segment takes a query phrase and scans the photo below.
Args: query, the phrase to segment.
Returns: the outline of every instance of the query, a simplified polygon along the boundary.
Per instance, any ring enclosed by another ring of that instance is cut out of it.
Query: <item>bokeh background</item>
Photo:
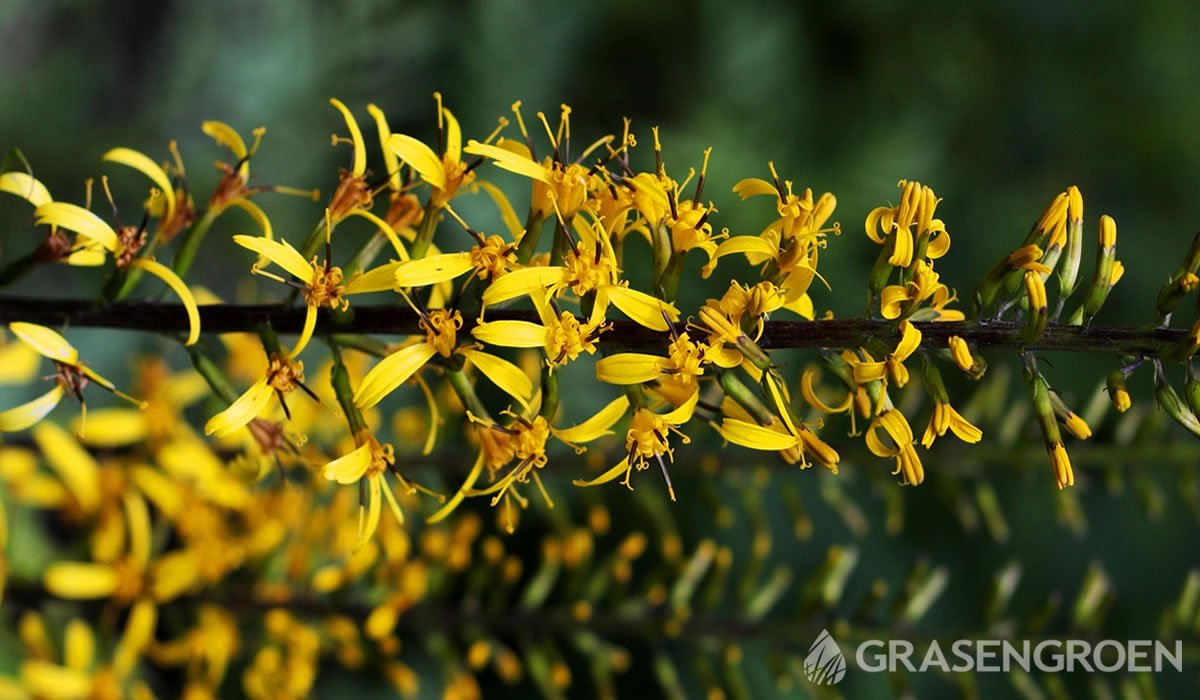
[[[741,232],[760,229],[768,212],[728,192],[742,176],[765,176],[768,159],[798,185],[835,193],[844,235],[831,241],[821,266],[834,291],[815,293],[817,307],[846,316],[863,312],[866,271],[877,252],[861,231],[866,212],[897,197],[896,180],[917,179],[936,188],[954,246],[938,270],[965,295],[992,262],[1016,245],[1052,195],[1075,183],[1085,195],[1089,248],[1101,212],[1117,218],[1119,255],[1128,270],[1101,317],[1106,324],[1151,322],[1154,294],[1187,248],[1200,220],[1200,58],[1195,41],[1200,5],[1189,2],[881,2],[526,2],[234,1],[184,2],[0,0],[0,148],[20,147],[55,196],[80,201],[83,177],[100,173],[99,156],[120,144],[165,157],[166,140],[178,139],[196,192],[207,192],[217,176],[208,163],[220,155],[198,128],[203,119],[223,119],[241,130],[269,127],[254,170],[264,182],[329,189],[347,151],[329,148],[329,133],[343,128],[326,99],[336,95],[364,118],[368,101],[385,109],[394,131],[426,137],[433,133],[433,91],[439,90],[469,136],[486,134],[514,100],[556,115],[560,101],[572,105],[576,143],[620,129],[621,117],[632,117],[647,157],[650,125],[661,125],[668,163],[679,173],[713,146],[707,195],[720,205],[719,225]],[[943,633],[975,624],[992,575],[1009,562],[1022,562],[1024,574],[1013,608],[1028,611],[1056,591],[1068,608],[1090,563],[1100,563],[1116,587],[1109,629],[1118,638],[1152,638],[1159,615],[1200,560],[1184,469],[1139,458],[1135,444],[1107,471],[1096,471],[1064,506],[1035,439],[1032,447],[983,463],[1009,520],[1007,539],[985,526],[966,527],[961,503],[973,488],[935,475],[977,458],[960,448],[936,451],[925,460],[934,478],[922,488],[891,493],[860,473],[887,467],[850,450],[836,487],[856,502],[868,524],[856,527],[828,498],[831,474],[771,471],[808,504],[814,527],[810,539],[793,538],[793,516],[768,488],[759,489],[758,504],[777,536],[772,560],[790,565],[800,586],[834,544],[858,547],[860,563],[847,588],[860,593],[878,578],[898,589],[914,558],[950,569],[950,582],[926,624]],[[703,476],[686,457],[675,469],[684,498],[674,512],[686,541],[716,536],[739,553],[749,548],[748,525],[715,532],[716,505],[686,493]],[[213,235],[192,276],[229,295],[245,275],[244,258],[224,236]],[[1056,358],[1048,376],[1077,405],[1088,405],[1111,358]],[[297,241],[310,229],[320,205],[262,197],[277,231]],[[0,203],[0,250],[9,257],[35,240],[21,202],[6,197]],[[29,295],[77,295],[97,287],[85,274],[65,281],[44,270],[16,290]],[[840,686],[852,695],[886,690],[884,678],[859,676]],[[897,497],[909,513],[903,532],[890,532],[885,517]],[[932,697],[952,688],[954,681],[927,675],[912,681]],[[746,664],[758,697],[775,692],[763,671]],[[1196,688],[1196,665],[1181,677],[1162,678],[1163,687]],[[97,365],[129,349],[106,337]],[[653,681],[648,667],[636,665],[627,691]],[[249,225],[231,214],[215,228],[229,235]],[[1072,506],[1088,521],[1086,530],[1063,525]],[[698,301],[704,292],[693,284],[683,298]]]

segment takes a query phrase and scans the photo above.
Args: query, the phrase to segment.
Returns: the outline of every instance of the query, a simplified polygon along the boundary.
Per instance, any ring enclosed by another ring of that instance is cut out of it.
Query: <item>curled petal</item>
[[[106,222],[93,212],[77,205],[63,202],[50,202],[37,207],[35,211],[36,224],[57,226],[77,233],[95,241],[111,252],[118,248],[117,234]]]
[[[538,292],[559,282],[563,279],[565,269],[557,266],[539,266],[510,271],[492,282],[481,297],[485,305],[490,305]]]
[[[166,221],[172,218],[176,205],[174,188],[168,176],[159,165],[150,158],[142,153],[128,148],[116,148],[109,151],[102,156],[102,160],[127,166],[140,172],[149,178],[160,191],[165,203],[165,212],[161,218]]]
[[[188,317],[189,325],[189,333],[185,342],[186,347],[192,345],[198,340],[200,332],[200,318],[195,298],[187,286],[174,271],[158,262],[147,258],[140,258],[133,261],[131,265],[142,269],[157,277],[170,287],[180,299],[184,306]]]
[[[7,192],[27,200],[36,208],[53,201],[51,196],[44,184],[27,173],[21,172],[6,172],[0,174],[0,192]]]
[[[679,311],[671,304],[645,293],[622,286],[611,285],[603,288],[609,301],[631,319],[639,324],[652,330],[661,331],[670,330],[664,315],[673,322],[679,319]],[[600,306],[598,294],[597,306]]]
[[[552,430],[553,434],[561,441],[568,444],[579,444],[589,442],[605,435],[611,434],[611,427],[628,411],[629,403],[627,396],[621,396],[611,402],[590,418],[570,428],[559,430]]]
[[[348,128],[354,151],[353,161],[351,171],[353,175],[361,177],[366,171],[366,156],[365,143],[360,129],[355,118],[348,108],[339,99],[331,98],[329,103],[342,114]]]

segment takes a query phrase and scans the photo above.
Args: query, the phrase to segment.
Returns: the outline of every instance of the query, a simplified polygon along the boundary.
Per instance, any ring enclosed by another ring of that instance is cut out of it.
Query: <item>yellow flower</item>
[[[436,355],[448,359],[456,355],[472,365],[497,386],[524,406],[531,400],[534,392],[531,380],[521,369],[507,360],[468,346],[459,347],[457,333],[463,324],[460,312],[436,309],[428,312],[418,311],[422,318],[419,324],[426,334],[425,341],[405,346],[384,358],[365,375],[354,396],[354,404],[363,410],[372,407],[418,372]]]
[[[55,387],[40,397],[20,406],[0,412],[0,432],[13,432],[23,430],[39,422],[60,402],[65,393],[69,392],[83,403],[82,392],[89,382],[94,382],[118,396],[144,409],[143,403],[117,390],[113,384],[80,361],[78,351],[56,332],[42,326],[20,322],[9,323],[9,330],[22,342],[44,357],[53,360],[56,368]],[[83,409],[86,416],[86,405]]]
[[[316,401],[316,395],[304,385],[303,363],[287,357],[276,355],[271,357],[266,373],[226,409],[212,417],[205,425],[205,434],[221,438],[228,436],[251,422],[263,412],[272,396],[276,396],[285,412],[291,416],[284,396],[300,387]]]
[[[866,431],[866,443],[870,451],[879,457],[896,459],[896,467],[893,473],[901,475],[901,483],[905,485],[918,485],[924,481],[924,471],[920,460],[913,446],[914,440],[912,430],[901,412],[895,409],[888,409],[875,418]],[[880,438],[878,432],[881,428],[893,444],[889,446]]]
[[[860,348],[860,353],[867,359],[863,359],[849,350],[842,353],[842,357],[853,369],[855,382],[861,385],[885,378],[885,373],[889,373],[897,385],[903,387],[909,381],[909,373],[904,363],[921,344],[922,333],[906,319],[900,323],[901,338],[895,350],[881,362],[874,361],[869,352]]]
[[[318,309],[322,307],[343,310],[349,307],[348,296],[392,289],[396,263],[386,264],[353,277],[344,285],[341,267],[331,266],[328,258],[330,227],[326,225],[326,262],[319,264],[315,256],[309,262],[285,240],[276,241],[263,237],[235,235],[233,240],[243,247],[259,254],[261,258],[282,268],[299,281],[293,282],[274,274],[264,271],[258,263],[252,266],[251,272],[294,287],[299,290],[307,306],[305,322],[299,338],[288,355],[288,359],[297,357],[310,340],[316,325]]]
[[[499,235],[484,236],[467,225],[448,204],[443,208],[460,223],[464,229],[476,239],[476,244],[469,251],[430,255],[420,259],[403,262],[396,266],[394,275],[396,288],[422,287],[440,284],[457,278],[472,271],[479,280],[495,280],[516,264],[514,252],[517,243],[508,243]]]
[[[354,438],[357,449],[326,464],[322,471],[325,478],[343,485],[359,483],[363,479],[367,480],[367,504],[359,504],[359,524],[357,549],[370,540],[378,526],[382,500],[381,496],[385,497],[394,516],[399,524],[403,524],[404,516],[399,504],[386,479],[387,472],[392,471],[407,493],[415,493],[416,489],[400,476],[395,467],[395,457],[393,448],[390,444],[382,445],[367,430],[356,432]]]
[[[63,202],[51,202],[38,207],[35,211],[36,223],[40,225],[47,224],[72,231],[92,241],[111,254],[118,269],[136,268],[148,272],[166,283],[179,297],[185,308],[189,323],[189,332],[185,345],[192,345],[198,340],[200,329],[200,320],[195,298],[185,283],[169,268],[148,257],[135,257],[145,241],[145,232],[134,227],[121,227],[120,232],[116,231],[93,212],[77,205]]]
[[[480,452],[476,461],[460,488],[441,508],[428,519],[429,524],[439,522],[451,514],[466,497],[492,495],[491,501],[493,506],[515,494],[515,488],[532,478],[549,504],[549,499],[537,471],[543,468],[549,459],[545,452],[547,439],[552,436],[581,453],[586,449],[580,446],[612,433],[611,426],[627,412],[628,400],[623,396],[608,404],[595,414],[582,422],[569,428],[555,428],[543,416],[521,415],[506,410],[503,414],[513,420],[504,426],[483,420],[468,412],[468,420],[481,426],[477,433],[480,443]],[[474,488],[485,467],[494,475],[514,460],[518,460],[517,465],[506,474],[495,478],[489,487],[478,489]],[[508,529],[512,532],[513,526],[510,513]]]
[[[702,343],[696,344],[685,332],[674,337],[668,346],[666,357],[639,353],[616,353],[603,358],[597,362],[595,372],[598,380],[609,383],[622,385],[639,384],[665,378],[670,378],[685,385],[694,386],[698,377],[704,374],[704,365],[707,361],[708,347]]]
[[[82,620],[75,618],[68,621],[63,629],[61,662],[56,662],[50,655],[52,643],[40,615],[34,612],[26,613],[20,622],[27,653],[19,668],[20,680],[23,690],[11,697],[26,697],[25,693],[44,698],[81,698],[138,697],[149,696],[150,690],[143,681],[130,679],[141,654],[152,642],[157,617],[153,604],[144,602],[137,605],[125,621],[121,634],[114,647],[110,661],[102,662],[97,653],[98,642],[94,631]],[[0,682],[0,690],[5,690]]]
[[[974,365],[974,360],[969,346],[966,340],[959,336],[949,336],[948,343],[951,355],[955,364],[964,372],[971,372]]]
[[[723,419],[719,432],[723,438],[734,444],[756,450],[781,452],[790,462],[800,461],[803,469],[808,467],[807,455],[811,454],[816,462],[837,474],[840,456],[834,449],[818,437],[806,424],[796,424],[789,426],[777,421],[769,426],[763,426],[740,419],[727,417]]]
[[[533,183],[531,209],[536,215],[544,217],[555,211],[568,223],[586,203],[593,179],[587,167],[580,164],[593,150],[612,141],[613,136],[606,136],[593,143],[576,159],[572,160],[568,151],[570,140],[570,107],[561,104],[561,115],[558,131],[552,130],[543,113],[536,114],[547,132],[554,155],[537,162],[530,149],[532,143],[520,113],[520,101],[512,106],[526,144],[522,144],[509,140],[502,140],[498,146],[471,140],[463,151],[469,154],[487,157],[496,166],[531,179]]]
[[[1074,486],[1074,476],[1072,466],[1068,455],[1065,448],[1061,442],[1056,442],[1047,446],[1047,450],[1051,460],[1052,467],[1054,471],[1057,486],[1061,490],[1068,486]]]
[[[938,199],[931,188],[918,182],[901,180],[899,184],[902,190],[900,203],[893,207],[877,207],[869,213],[865,223],[866,234],[876,243],[882,245],[891,240],[893,248],[887,262],[892,266],[906,268],[911,267],[915,255],[922,252],[930,259],[941,258],[948,250],[951,242],[944,223],[934,217]],[[924,252],[919,250],[922,238],[926,241]]]
[[[938,436],[943,436],[950,429],[961,441],[968,443],[977,443],[982,437],[982,431],[964,418],[948,403],[936,401],[933,410],[929,423],[921,441],[922,445],[927,448],[931,447]]]
[[[462,138],[459,123],[450,111],[442,106],[441,93],[434,93],[438,114],[439,143],[444,143],[444,149],[440,157],[433,149],[411,136],[400,134],[391,134],[387,139],[386,146],[399,160],[408,165],[426,182],[433,187],[432,204],[436,209],[449,202],[461,188],[471,183],[475,177],[474,173],[462,159]]]
[[[675,501],[675,494],[663,455],[667,455],[668,460],[673,461],[673,451],[668,441],[671,434],[677,435],[683,444],[689,444],[691,439],[678,428],[690,420],[699,399],[699,392],[695,390],[686,401],[667,413],[659,414],[641,406],[634,410],[626,436],[626,446],[627,456],[609,470],[592,480],[575,480],[574,485],[588,487],[607,483],[623,475],[623,484],[632,490],[631,477],[635,468],[639,471],[649,468],[651,459],[655,459],[659,465],[671,499]]]
[[[482,298],[485,307],[523,296],[535,296],[547,289],[552,297],[558,297],[568,290],[580,297],[595,292],[594,303],[590,323],[598,327],[605,319],[609,303],[640,325],[658,331],[668,331],[670,322],[679,321],[679,311],[673,304],[628,287],[626,282],[621,282],[614,252],[603,227],[584,226],[576,228],[582,239],[574,249],[565,253],[562,266],[537,266],[514,270],[498,278],[485,291]]]
[[[881,291],[881,313],[885,320],[911,316],[923,302],[932,298],[932,307],[938,311],[937,320],[951,320],[952,316],[940,310],[949,302],[953,300],[953,295],[944,284],[939,283],[939,275],[934,270],[932,264],[920,259],[915,263],[912,281],[904,285],[889,285]],[[960,311],[957,318],[961,318]]]
[[[471,331],[476,340],[493,346],[519,348],[543,348],[548,365],[552,368],[567,364],[583,353],[594,354],[596,350],[596,339],[610,326],[592,320],[582,321],[569,311],[556,312],[548,298],[535,291],[533,298],[541,323],[518,320],[504,320],[478,323]]]

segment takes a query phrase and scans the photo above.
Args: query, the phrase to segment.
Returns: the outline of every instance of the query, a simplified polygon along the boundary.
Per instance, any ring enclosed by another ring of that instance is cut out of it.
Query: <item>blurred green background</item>
[[[253,168],[259,181],[329,190],[347,151],[329,148],[329,133],[344,129],[326,99],[338,96],[365,121],[368,101],[385,109],[394,131],[427,138],[433,133],[433,90],[440,90],[469,137],[486,134],[514,100],[555,115],[560,101],[572,105],[576,143],[619,130],[622,116],[631,116],[648,158],[650,125],[661,125],[668,164],[681,176],[710,144],[714,149],[706,194],[722,208],[716,223],[738,232],[759,231],[769,212],[764,203],[740,204],[728,189],[741,177],[765,175],[768,159],[799,186],[836,193],[843,236],[831,240],[821,268],[834,290],[814,292],[817,307],[849,316],[863,311],[866,272],[877,250],[863,234],[862,221],[871,207],[896,200],[898,178],[917,179],[935,188],[954,245],[938,271],[966,297],[989,264],[1015,246],[1053,195],[1076,183],[1086,199],[1087,275],[1098,214],[1113,214],[1119,225],[1118,255],[1128,270],[1100,319],[1107,324],[1137,324],[1152,321],[1154,293],[1188,247],[1200,218],[1200,55],[1195,47],[1200,5],[1192,2],[846,2],[410,2],[233,1],[181,2],[0,0],[0,147],[20,146],[55,197],[80,201],[84,176],[100,174],[99,156],[119,144],[165,158],[167,139],[178,139],[196,192],[206,193],[217,178],[208,163],[221,155],[198,130],[201,119],[222,119],[242,130],[269,127]],[[1072,600],[1088,563],[1101,561],[1119,592],[1110,627],[1116,637],[1153,637],[1158,614],[1200,559],[1175,469],[1137,459],[1077,490],[1090,530],[1074,535],[1055,519],[1062,506],[1039,450],[1022,452],[1032,463],[987,462],[1013,533],[998,543],[983,528],[965,532],[956,507],[961,491],[936,479],[939,460],[970,459],[971,452],[948,447],[926,458],[931,484],[901,493],[911,516],[902,535],[883,531],[886,494],[856,472],[886,468],[851,450],[839,479],[872,521],[865,534],[854,532],[818,492],[831,477],[821,472],[775,472],[801,489],[816,525],[812,540],[787,544],[790,516],[767,490],[760,505],[779,534],[775,556],[805,578],[832,544],[857,544],[862,562],[847,590],[861,592],[877,577],[899,587],[906,567],[918,556],[951,567],[952,580],[929,624],[945,632],[974,624],[991,575],[1011,560],[1025,562],[1025,576],[1014,607],[1029,610],[1050,591]],[[1077,405],[1087,404],[1111,358],[1062,358],[1048,375]],[[226,236],[212,236],[193,276],[224,292],[246,270]],[[321,205],[265,196],[259,199],[280,232],[295,242],[311,228]],[[27,249],[35,240],[23,202],[3,197],[0,212],[5,257]],[[97,287],[84,276],[65,284],[43,270],[18,290],[26,294],[78,294]],[[711,534],[711,511],[685,499],[678,512],[688,542]],[[1126,470],[1146,482],[1166,504],[1165,513],[1148,519],[1125,480]],[[883,678],[847,680],[849,693],[880,691]],[[702,478],[686,460],[676,467],[676,484]],[[230,214],[216,228],[232,234],[249,226]],[[951,686],[945,679],[917,679],[935,695]],[[1196,688],[1194,665],[1184,682],[1184,687]]]

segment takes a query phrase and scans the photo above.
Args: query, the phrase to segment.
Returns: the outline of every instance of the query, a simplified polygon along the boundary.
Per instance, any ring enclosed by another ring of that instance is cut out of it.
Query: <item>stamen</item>
[[[256,191],[266,191],[309,198],[314,202],[318,200],[320,195],[319,189],[306,190],[292,187],[275,185],[261,185],[253,188]]]
[[[521,101],[515,101],[512,105],[511,110],[514,114],[518,125],[519,130],[526,144],[530,151],[531,158],[537,161],[534,149],[534,144],[527,130],[520,111]]]
[[[267,131],[266,127],[261,127],[261,126],[252,130],[252,134],[254,137],[254,141],[248,152],[247,159],[255,154],[259,147],[263,136]]]
[[[783,186],[781,181],[778,175],[773,161],[769,161],[768,165],[773,178],[774,183],[780,198],[781,203],[785,203],[787,199],[787,192]]]
[[[561,164],[563,161],[562,155],[559,149],[559,143],[553,131],[549,125],[544,112],[538,111],[537,116],[543,125],[554,151],[554,161]]]
[[[84,208],[90,210],[92,205],[92,200],[93,178],[89,177],[84,181],[85,189],[85,203]]]
[[[656,162],[656,172],[660,175],[665,175],[665,170],[662,149],[659,137],[659,126],[652,127],[652,131],[654,142],[654,147]]]
[[[444,204],[442,208],[448,213],[461,225],[464,230],[474,238],[481,247],[485,244],[485,239],[482,234],[471,227],[451,208],[449,204]]]
[[[437,114],[437,124],[439,152],[444,153],[446,148],[444,128],[444,121],[442,97],[440,92],[435,91],[433,94],[436,104]]]
[[[118,209],[110,190],[108,183],[107,177],[106,175],[101,177],[101,184],[107,200],[109,202],[113,215],[114,220],[117,229],[122,228],[120,221]]]
[[[285,398],[283,392],[277,389],[275,391],[276,395],[288,421],[291,421],[292,418],[291,413]]]
[[[704,151],[704,156],[701,170],[697,181],[696,188],[693,198],[693,204],[699,204],[706,178],[706,172],[712,148],[710,147]]]
[[[658,462],[664,479],[668,489],[668,492],[672,502],[676,501],[676,497],[668,470],[660,453],[655,453]]]
[[[168,148],[174,161],[174,166],[177,173],[181,178],[186,178],[186,172],[178,147],[176,140],[170,140],[168,143]]]
[[[508,119],[502,116],[498,120],[498,126],[482,141],[485,145],[489,144],[493,139],[497,138],[500,132],[509,125]]]

